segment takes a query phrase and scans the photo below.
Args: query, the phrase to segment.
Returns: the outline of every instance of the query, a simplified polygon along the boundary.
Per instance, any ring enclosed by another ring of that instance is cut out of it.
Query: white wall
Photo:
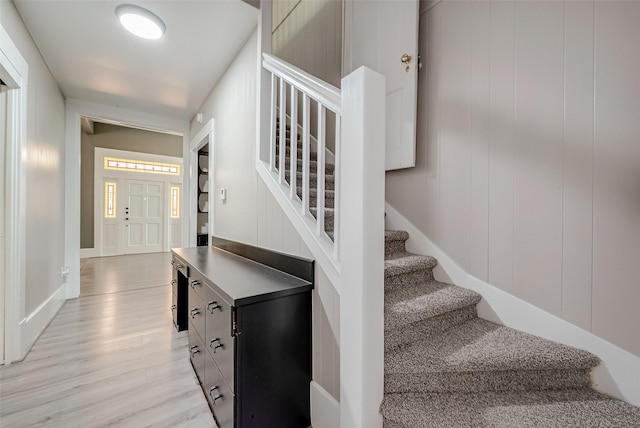
[[[343,2],[339,0],[301,0],[297,1],[283,0],[273,1],[272,26],[273,30],[272,41],[272,53],[280,58],[337,87],[341,86],[342,58],[342,22]]]
[[[386,199],[470,274],[508,292],[640,356],[640,346],[636,329],[640,322],[637,266],[640,261],[640,146],[636,138],[640,135],[640,87],[637,82],[640,69],[640,2],[546,1],[444,1],[430,8],[424,2],[420,19],[420,49],[424,65],[419,82],[417,168],[387,174]]]
[[[203,114],[202,125],[192,120],[190,134],[192,139],[212,117],[215,122],[213,144],[209,151],[213,155],[214,235],[307,257],[311,255],[271,194],[259,177],[255,168],[256,156],[256,92],[258,47],[257,42],[257,33],[254,33],[207,98],[200,109]],[[316,287],[313,294],[313,379],[335,398],[339,398],[339,359],[338,354],[339,296],[316,264]],[[217,196],[222,188],[227,188],[227,201],[223,202]]]
[[[63,282],[59,272],[64,263],[64,214],[64,139],[65,111],[64,100],[54,80],[12,2],[2,1],[0,5],[0,22],[28,65],[27,141],[22,154],[24,170],[26,174],[26,243],[26,276],[25,307],[20,309],[20,318],[25,318],[24,327],[29,333],[23,339],[23,345],[28,346],[52,318],[48,315],[43,318],[38,316],[58,309],[62,302],[60,292]]]

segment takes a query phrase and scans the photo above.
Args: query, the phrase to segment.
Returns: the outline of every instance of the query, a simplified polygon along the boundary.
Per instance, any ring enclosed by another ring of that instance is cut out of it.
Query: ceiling
[[[127,0],[118,1],[104,0],[13,0],[65,97],[97,103],[174,118],[189,120],[193,117],[213,87],[256,27],[259,10],[240,0],[149,0],[145,1]],[[164,37],[158,40],[145,40],[130,34],[120,26],[115,14],[115,7],[121,3],[133,3],[151,10],[165,22],[167,29]]]

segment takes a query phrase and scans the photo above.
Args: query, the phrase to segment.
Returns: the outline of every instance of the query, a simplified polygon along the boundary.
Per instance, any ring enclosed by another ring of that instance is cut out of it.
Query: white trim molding
[[[314,428],[336,428],[340,426],[340,403],[320,385],[313,380],[310,384],[311,418],[311,423]]]
[[[77,298],[80,293],[80,164],[81,130],[81,116],[101,121],[155,131],[183,136],[183,155],[189,152],[189,125],[188,121],[118,108],[114,106],[110,106],[72,99],[67,99],[66,104],[65,152],[65,264],[70,270],[67,278],[67,298]],[[181,206],[183,214],[188,212],[191,202],[188,197],[184,197]],[[189,174],[187,168],[183,168],[183,186],[187,187],[189,183]],[[184,221],[182,227],[183,245],[187,242],[183,239],[188,236],[188,222]]]
[[[387,203],[386,208],[386,225],[388,229],[405,230],[411,235],[407,243],[407,251],[430,255],[438,259],[438,268],[433,272],[437,278],[477,292],[483,296],[478,306],[478,314],[482,318],[551,340],[588,351],[600,358],[601,364],[593,370],[593,385],[596,390],[611,396],[628,402],[636,406],[640,406],[640,383],[638,375],[640,371],[640,358],[566,321],[473,276],[468,273],[399,212]]]
[[[213,182],[215,177],[214,148],[214,139],[215,119],[212,117],[190,141],[188,156],[184,158],[184,168],[189,170],[190,177],[192,177],[190,187],[183,186],[184,189],[189,189],[190,200],[194,201],[189,207],[188,211],[182,211],[189,214],[189,223],[188,240],[189,246],[197,246],[198,222],[198,189],[199,185],[198,172],[199,161],[198,152],[201,148],[208,144],[209,148],[208,177],[209,206],[208,219],[208,232],[209,237],[214,233],[213,229],[214,225],[214,210],[213,191],[214,187]],[[186,162],[187,158],[189,161],[188,165]]]
[[[25,194],[25,171],[22,160],[22,154],[27,139],[28,65],[2,25],[0,25],[0,76],[9,88],[7,92],[6,149],[6,164],[3,170],[6,179],[4,192],[6,205],[5,228],[5,275],[1,285],[5,291],[4,302],[4,361],[11,362],[24,358],[26,351],[22,345],[23,337],[20,321],[24,316],[25,310],[26,267],[25,228],[26,207]]]

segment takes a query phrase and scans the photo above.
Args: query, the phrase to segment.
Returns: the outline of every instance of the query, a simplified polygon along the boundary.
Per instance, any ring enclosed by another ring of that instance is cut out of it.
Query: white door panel
[[[415,166],[416,119],[417,107],[418,37],[418,0],[390,0],[370,2],[351,0],[345,4],[345,75],[364,65],[384,75],[386,79],[386,152],[385,169],[391,170]],[[402,62],[405,54],[407,62]]]
[[[164,197],[163,190],[164,186],[162,183],[134,180],[124,180],[125,196],[124,216],[125,236],[125,244],[123,250],[125,254],[159,252],[163,251],[163,217]]]

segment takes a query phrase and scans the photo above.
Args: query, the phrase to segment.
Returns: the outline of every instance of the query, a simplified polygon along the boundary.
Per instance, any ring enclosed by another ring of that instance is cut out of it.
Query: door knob
[[[406,65],[405,71],[409,73],[410,67],[409,65],[412,59],[412,57],[408,54],[404,53],[401,58],[401,62]]]

